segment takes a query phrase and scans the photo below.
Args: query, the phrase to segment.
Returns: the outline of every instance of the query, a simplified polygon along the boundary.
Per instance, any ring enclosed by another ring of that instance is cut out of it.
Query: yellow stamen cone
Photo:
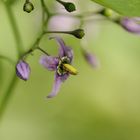
[[[72,65],[68,64],[63,64],[64,69],[69,72],[69,73],[73,75],[77,75],[78,73],[77,69],[75,69]]]

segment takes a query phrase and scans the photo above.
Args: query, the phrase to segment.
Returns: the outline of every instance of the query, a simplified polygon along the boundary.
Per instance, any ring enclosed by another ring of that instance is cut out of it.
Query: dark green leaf
[[[98,3],[108,8],[110,8],[119,13],[125,16],[140,16],[140,0],[91,0]]]
[[[3,77],[3,67],[1,59],[0,61],[0,85],[2,83]]]

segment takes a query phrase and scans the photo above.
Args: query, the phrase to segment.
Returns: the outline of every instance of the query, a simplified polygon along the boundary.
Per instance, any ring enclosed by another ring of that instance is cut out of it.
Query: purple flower
[[[53,88],[51,92],[47,97],[47,98],[51,98],[57,95],[57,93],[58,93],[62,83],[63,82],[68,78],[70,74],[76,75],[77,74],[77,70],[73,67],[71,65],[73,58],[73,53],[72,49],[65,45],[65,44],[61,38],[56,37],[53,39],[56,39],[59,46],[59,53],[57,57],[49,56],[45,55],[41,57],[40,62],[45,68],[51,71],[55,71],[55,78]]]
[[[137,34],[140,34],[140,17],[136,17],[132,18],[125,17],[123,18],[122,18],[120,22],[123,28],[124,28],[129,32]]]
[[[19,78],[26,81],[27,80],[29,79],[30,72],[30,68],[28,64],[29,63],[24,62],[26,61],[21,60],[17,63],[16,68],[16,73]]]
[[[83,55],[86,61],[94,68],[99,68],[100,67],[100,63],[96,56],[88,51],[89,50],[83,49]]]

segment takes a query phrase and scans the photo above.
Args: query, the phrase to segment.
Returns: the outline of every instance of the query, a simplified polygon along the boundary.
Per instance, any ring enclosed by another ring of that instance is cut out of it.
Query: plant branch
[[[51,14],[45,4],[44,0],[41,0],[41,4],[43,9],[46,13],[49,18]]]

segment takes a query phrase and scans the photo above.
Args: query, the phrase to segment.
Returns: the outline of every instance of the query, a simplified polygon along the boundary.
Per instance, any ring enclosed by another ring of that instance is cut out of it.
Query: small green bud
[[[113,11],[110,9],[106,8],[104,9],[100,12],[100,13],[105,16],[107,17],[111,17],[113,15]]]
[[[76,10],[76,8],[74,4],[70,2],[66,2],[59,0],[56,1],[63,5],[68,12],[72,12]]]
[[[70,33],[76,37],[76,38],[81,39],[83,38],[85,34],[83,29],[78,29],[73,31]]]
[[[23,7],[23,10],[28,13],[29,13],[34,10],[34,6],[31,2],[27,1],[26,1]]]
[[[104,16],[111,17],[113,13],[114,12],[110,9],[105,9],[104,14],[106,15]]]
[[[64,5],[65,9],[69,12],[72,12],[76,10],[76,8],[74,4],[69,2],[66,2]]]

